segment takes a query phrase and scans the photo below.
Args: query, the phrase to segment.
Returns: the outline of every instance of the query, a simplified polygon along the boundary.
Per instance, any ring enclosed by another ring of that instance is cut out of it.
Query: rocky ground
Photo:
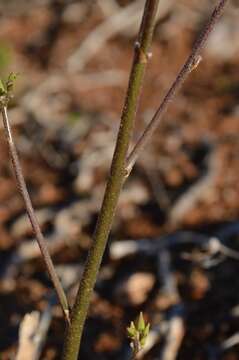
[[[211,37],[202,55],[203,60],[184,85],[164,117],[152,141],[137,164],[123,191],[94,295],[84,336],[81,359],[130,359],[130,350],[126,332],[127,325],[142,311],[151,325],[149,340],[140,358],[167,360],[238,360],[239,272],[239,178],[239,105],[239,42],[238,1],[231,1],[223,17]],[[134,42],[144,1],[110,0],[79,1],[47,0],[13,1],[0,1],[0,75],[5,78],[11,70],[19,73],[15,95],[9,113],[27,184],[40,222],[56,265],[72,304],[95,225],[111,160],[132,57]],[[18,193],[10,164],[7,146],[1,124],[0,134],[0,360],[13,359],[21,347],[24,324],[31,321],[33,334],[41,334],[34,359],[60,359],[64,330],[64,322],[25,214],[24,205]],[[161,0],[151,59],[148,69],[137,118],[134,142],[150,119],[187,56],[215,1]],[[31,312],[30,320],[23,317]]]

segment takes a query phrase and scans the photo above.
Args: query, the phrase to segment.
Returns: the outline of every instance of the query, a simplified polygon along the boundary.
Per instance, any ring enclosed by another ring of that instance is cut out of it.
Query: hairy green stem
[[[145,5],[143,17],[137,41],[135,45],[135,53],[132,66],[126,98],[122,113],[120,126],[110,172],[101,209],[93,238],[94,242],[92,247],[89,252],[84,271],[73,309],[71,315],[71,323],[67,330],[64,346],[63,355],[63,360],[77,360],[80,346],[83,329],[89,307],[91,296],[96,280],[113,220],[115,211],[120,193],[125,177],[125,164],[127,153],[133,130],[135,116],[146,65],[148,61],[150,48],[158,9],[159,0],[147,0]]]

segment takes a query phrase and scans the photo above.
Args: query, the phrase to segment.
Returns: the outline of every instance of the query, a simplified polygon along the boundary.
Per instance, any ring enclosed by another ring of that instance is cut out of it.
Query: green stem
[[[77,360],[80,346],[83,329],[89,307],[91,296],[105,249],[115,212],[120,193],[125,177],[125,164],[129,143],[131,139],[138,102],[146,65],[148,61],[150,48],[154,29],[159,0],[147,0],[145,5],[143,17],[137,41],[135,47],[135,53],[132,66],[126,98],[122,113],[120,126],[110,172],[101,209],[95,231],[94,236],[94,243],[89,252],[84,271],[73,309],[71,315],[71,323],[67,330],[64,346],[63,355],[63,360]]]

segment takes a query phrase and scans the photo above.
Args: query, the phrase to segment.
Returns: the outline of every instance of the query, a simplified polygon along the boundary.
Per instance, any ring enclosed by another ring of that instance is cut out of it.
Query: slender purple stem
[[[128,155],[126,163],[126,175],[128,176],[132,169],[139,156],[146,145],[151,139],[154,132],[158,126],[163,115],[166,111],[170,103],[188,76],[195,68],[201,60],[200,53],[205,43],[220,17],[228,0],[220,0],[212,13],[211,17],[202,31],[192,49],[191,53],[183,66],[179,72],[176,78],[163,100],[150,122],[137,142],[134,147],[130,154]]]
[[[19,158],[15,144],[13,138],[10,123],[8,117],[7,106],[3,106],[1,109],[4,127],[9,148],[10,155],[12,162],[14,172],[19,190],[23,198],[28,216],[34,233],[36,237],[41,252],[50,277],[54,286],[56,292],[65,317],[68,323],[69,321],[69,308],[66,296],[57,274],[55,269],[51,258],[43,235],[40,228],[30,197],[28,192],[20,163]]]

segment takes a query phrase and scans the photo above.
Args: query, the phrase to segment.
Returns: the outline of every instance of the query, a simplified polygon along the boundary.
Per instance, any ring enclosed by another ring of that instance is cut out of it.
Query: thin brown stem
[[[7,106],[3,106],[1,109],[4,127],[9,148],[10,155],[12,162],[14,172],[19,190],[23,198],[28,216],[34,233],[40,248],[44,261],[58,297],[59,303],[60,303],[65,317],[69,324],[69,308],[66,296],[57,274],[52,261],[49,253],[47,247],[45,240],[40,228],[26,185],[18,155],[16,147],[13,138],[10,123],[8,117]]]
[[[90,302],[91,296],[105,249],[115,212],[117,204],[125,176],[125,163],[129,145],[131,139],[138,102],[146,65],[149,57],[148,55],[152,40],[159,0],[147,0],[145,4],[144,13],[138,37],[135,48],[135,52],[125,102],[122,113],[120,126],[110,172],[101,209],[95,231],[93,245],[89,252],[84,271],[73,309],[71,319],[71,324],[66,333],[63,355],[63,360],[77,360],[82,334]]]
[[[185,63],[181,69],[172,85],[163,100],[150,122],[137,142],[134,147],[130,154],[128,155],[126,163],[126,172],[127,176],[128,176],[142,151],[151,138],[154,132],[158,126],[163,115],[166,111],[170,103],[173,99],[175,95],[182,85],[188,76],[197,66],[201,59],[199,54],[205,44],[205,43],[220,17],[228,0],[220,0],[212,13],[211,17],[202,31],[193,47],[191,53]]]

